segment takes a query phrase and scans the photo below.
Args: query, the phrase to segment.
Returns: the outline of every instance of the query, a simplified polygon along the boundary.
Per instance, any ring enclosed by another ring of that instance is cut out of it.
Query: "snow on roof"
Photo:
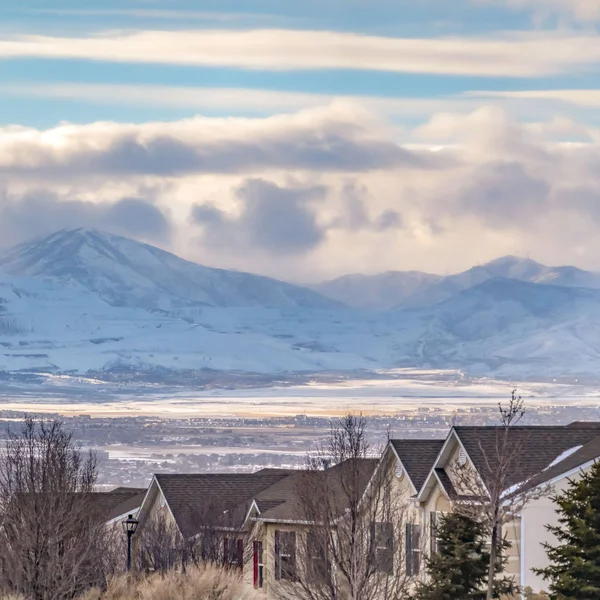
[[[578,445],[566,450],[554,459],[547,467],[542,470],[545,471],[558,464],[581,449],[584,446]]]

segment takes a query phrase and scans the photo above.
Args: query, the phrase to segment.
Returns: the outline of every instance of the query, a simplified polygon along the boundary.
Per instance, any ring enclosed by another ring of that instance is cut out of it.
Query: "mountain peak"
[[[191,307],[207,306],[230,307],[255,306],[259,307],[329,309],[340,307],[339,303],[324,297],[314,291],[262,276],[211,268],[187,261],[159,248],[121,236],[99,230],[78,228],[59,231],[46,237],[19,245],[0,257],[0,269],[11,275],[34,277],[49,277],[77,284],[98,295],[109,304],[116,306],[131,306],[170,312]]]
[[[513,255],[507,255],[505,256],[499,257],[488,262],[484,266],[512,267],[518,265],[539,265],[541,264],[528,257],[526,258]]]

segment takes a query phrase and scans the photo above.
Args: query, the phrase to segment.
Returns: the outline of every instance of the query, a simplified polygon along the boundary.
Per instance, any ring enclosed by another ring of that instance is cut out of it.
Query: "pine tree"
[[[600,463],[596,463],[588,472],[582,474],[578,480],[571,481],[565,491],[552,499],[558,504],[559,522],[558,526],[546,526],[557,539],[557,545],[544,544],[550,563],[549,567],[534,571],[550,582],[550,599],[555,600],[597,600],[600,596]]]
[[[437,551],[427,559],[427,582],[419,585],[413,600],[485,600],[489,560],[489,546],[486,542],[488,537],[482,524],[458,513],[451,513],[440,518],[437,527]],[[494,590],[494,598],[514,594],[518,589],[511,578],[498,577]],[[498,561],[497,572],[501,573],[505,565],[506,559],[502,558]],[[502,550],[506,550],[509,545],[505,540],[502,544]]]

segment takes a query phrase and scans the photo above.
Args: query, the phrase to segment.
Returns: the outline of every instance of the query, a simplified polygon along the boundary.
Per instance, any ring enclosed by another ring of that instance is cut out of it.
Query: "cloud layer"
[[[46,131],[12,126],[0,131],[0,173],[5,191],[0,197],[0,238],[13,244],[31,235],[65,227],[94,226],[148,240],[202,263],[263,273],[293,280],[313,280],[349,272],[377,272],[395,269],[418,269],[440,272],[457,270],[505,254],[526,254],[549,263],[573,263],[600,270],[600,243],[595,232],[600,221],[600,146],[590,133],[585,144],[556,141],[557,132],[578,131],[578,136],[592,128],[582,123],[554,120],[522,124],[497,107],[485,107],[469,113],[443,112],[411,130],[398,131],[354,104],[341,103],[269,118],[243,119],[200,118],[166,123],[63,125]]]
[[[53,58],[136,63],[156,63],[269,70],[303,70],[342,69],[480,76],[536,77],[592,67],[600,61],[600,37],[579,32],[522,32],[490,35],[486,37],[410,38],[395,38],[329,31],[263,29],[243,31],[221,30],[171,31],[145,31],[102,33],[76,38],[33,35],[21,35],[0,39],[0,58]]]
[[[5,245],[15,244],[27,239],[49,234],[64,228],[98,228],[156,243],[169,243],[172,226],[167,214],[147,199],[133,197],[120,199],[113,202],[92,202],[70,197],[62,197],[55,193],[38,190],[33,190],[21,195],[15,195],[6,193],[0,194],[0,237]]]
[[[265,119],[212,119],[200,117],[174,123],[153,123],[138,125],[103,123],[81,126],[64,125],[45,132],[24,128],[8,128],[0,131],[0,175],[22,178],[62,178],[151,176],[176,177],[188,174],[217,173],[221,174],[251,172],[263,169],[281,169],[355,172],[401,167],[432,168],[434,164],[399,146],[378,130],[374,120],[356,105],[337,104],[333,109],[316,109],[292,115],[275,116]]]

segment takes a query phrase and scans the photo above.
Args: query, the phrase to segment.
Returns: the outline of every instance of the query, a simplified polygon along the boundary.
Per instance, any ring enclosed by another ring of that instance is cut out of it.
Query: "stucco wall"
[[[298,550],[303,544],[299,543],[299,537],[306,535],[306,528],[301,526],[278,524],[266,524],[263,531],[263,558],[265,566],[264,579],[264,586],[263,590],[268,600],[277,600],[288,597],[294,598],[293,589],[294,584],[287,581],[277,581],[274,576],[275,572],[275,531],[295,531],[297,538],[296,569],[301,570],[304,565],[304,561]]]
[[[422,505],[424,522],[421,527],[424,533],[424,550],[428,555],[430,551],[430,539],[431,512],[438,512],[447,513],[452,511],[452,505],[437,481],[436,481],[428,498]],[[502,533],[511,544],[511,546],[507,551],[508,562],[506,570],[507,574],[514,576],[517,584],[520,584],[521,564],[521,539],[520,518],[515,518],[514,520],[506,524]]]
[[[521,557],[522,553],[521,546],[521,518],[515,517],[514,519],[503,526],[502,535],[511,545],[505,552],[507,559],[507,564],[505,568],[506,574],[513,576],[516,583],[520,586],[521,572]]]
[[[544,497],[532,501],[522,510],[523,527],[523,538],[525,550],[522,567],[524,577],[523,586],[530,586],[536,591],[547,589],[548,585],[543,579],[532,572],[532,568],[539,568],[547,566],[548,562],[547,556],[542,544],[546,543],[555,544],[557,538],[546,529],[546,525],[558,525],[558,515],[556,511],[556,506],[547,493]],[[551,494],[560,493],[568,487],[568,479],[576,480],[581,476],[577,473],[569,477],[565,477],[553,484],[553,489]]]
[[[151,487],[138,516],[140,522],[137,530],[132,540],[132,551],[134,560],[140,560],[142,543],[144,536],[144,530],[155,522],[159,522],[164,523],[168,531],[172,531],[173,539],[180,535],[179,530],[162,494],[155,483]]]

